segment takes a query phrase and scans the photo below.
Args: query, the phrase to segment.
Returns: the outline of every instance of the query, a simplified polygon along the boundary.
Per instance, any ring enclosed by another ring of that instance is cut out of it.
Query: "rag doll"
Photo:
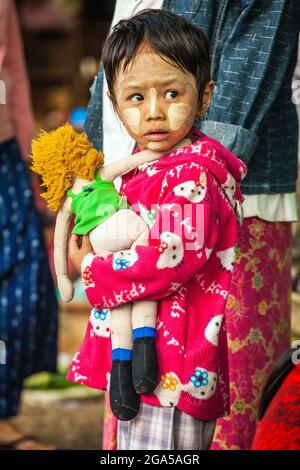
[[[74,131],[71,125],[67,124],[50,133],[43,132],[32,142],[32,170],[41,176],[43,192],[42,196],[47,202],[49,209],[58,212],[55,229],[54,242],[54,262],[59,291],[64,302],[73,299],[74,287],[67,274],[67,253],[69,228],[72,215],[76,215],[73,233],[88,236],[95,253],[113,253],[113,261],[115,269],[123,269],[131,266],[137,257],[135,245],[147,245],[149,229],[145,221],[131,209],[126,200],[118,193],[113,183],[114,179],[140,166],[158,160],[164,153],[145,150],[104,166],[104,155],[93,147],[85,134],[79,134]],[[112,344],[112,364],[110,384],[110,402],[113,413],[119,420],[129,420],[135,417],[139,409],[139,394],[151,394],[157,385],[158,369],[155,347],[157,305],[155,301],[140,301],[121,305],[110,312],[110,324],[107,309],[101,312],[93,308],[91,321],[98,325],[94,329],[95,335],[104,336],[110,328]],[[189,140],[184,140],[176,147],[188,144]],[[124,374],[124,369],[129,371]]]

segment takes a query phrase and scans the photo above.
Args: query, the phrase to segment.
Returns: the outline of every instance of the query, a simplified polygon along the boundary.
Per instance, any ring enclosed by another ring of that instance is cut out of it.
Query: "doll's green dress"
[[[67,195],[72,198],[71,209],[72,212],[75,216],[75,226],[71,232],[80,235],[86,235],[97,226],[112,215],[114,213],[121,209],[128,208],[129,205],[124,197],[119,194],[114,185],[113,182],[102,180],[98,172],[96,172],[95,181],[88,185],[84,186],[78,194],[74,194],[70,189],[67,193]]]

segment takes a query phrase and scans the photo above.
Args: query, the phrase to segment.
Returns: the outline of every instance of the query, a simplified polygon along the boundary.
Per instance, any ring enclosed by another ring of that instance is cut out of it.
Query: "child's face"
[[[195,77],[190,73],[182,70],[166,62],[154,51],[144,45],[137,54],[133,62],[129,64],[124,72],[121,66],[116,78],[114,88],[117,106],[117,111],[128,132],[138,142],[140,149],[147,148],[159,151],[169,149],[179,142],[190,133],[196,116],[199,111],[198,95]]]

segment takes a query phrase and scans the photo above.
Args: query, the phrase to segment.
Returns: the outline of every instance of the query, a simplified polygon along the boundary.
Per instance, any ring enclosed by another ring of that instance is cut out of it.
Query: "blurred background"
[[[115,0],[17,0],[16,5],[20,23],[27,69],[29,77],[36,133],[42,128],[48,131],[69,121],[80,131],[83,125],[90,94],[90,88],[98,69],[103,41],[108,32],[115,6]],[[26,381],[22,401],[21,412],[13,421],[24,434],[32,434],[63,449],[101,449],[101,428],[104,405],[103,393],[67,382],[65,378],[65,374],[70,361],[82,341],[90,311],[84,293],[84,289],[79,278],[76,284],[75,297],[71,304],[59,303],[59,337],[58,374],[43,372],[30,377]],[[40,189],[38,179],[31,174],[35,200],[42,223],[51,268],[53,273],[53,238],[55,215],[47,210],[44,200],[39,197]],[[70,265],[71,278],[75,280],[77,275]]]

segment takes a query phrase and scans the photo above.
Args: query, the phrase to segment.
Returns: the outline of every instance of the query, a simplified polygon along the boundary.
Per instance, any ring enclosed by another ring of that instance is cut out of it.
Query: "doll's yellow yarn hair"
[[[67,192],[72,186],[76,177],[87,179],[94,179],[96,170],[103,164],[104,158],[103,153],[96,150],[89,141],[85,133],[80,134],[75,131],[71,125],[68,123],[51,132],[42,131],[38,137],[32,141],[32,162],[31,169],[36,173],[40,175],[42,179],[42,187],[45,191],[41,195],[47,202],[48,208],[53,211],[59,211]]]

